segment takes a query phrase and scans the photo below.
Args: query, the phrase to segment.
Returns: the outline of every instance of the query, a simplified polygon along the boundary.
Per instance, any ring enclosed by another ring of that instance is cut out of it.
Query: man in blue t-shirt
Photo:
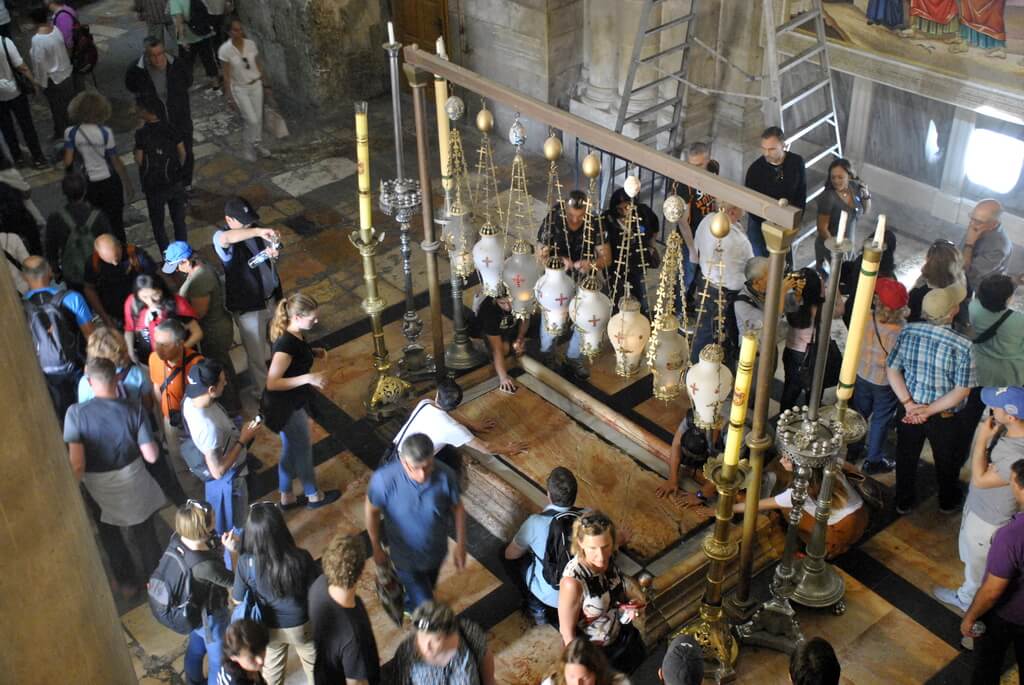
[[[23,263],[23,276],[29,288],[23,296],[28,308],[37,308],[57,298],[67,315],[64,323],[68,333],[82,333],[80,337],[69,346],[73,349],[63,349],[61,354],[66,357],[67,362],[51,369],[47,366],[58,360],[40,358],[47,384],[58,417],[62,423],[68,407],[77,402],[77,388],[84,363],[84,341],[93,331],[93,314],[84,298],[80,293],[52,283],[52,271],[47,260],[39,256],[30,256]],[[44,350],[37,349],[37,354],[43,355]],[[64,336],[54,336],[58,340]]]
[[[425,434],[417,433],[404,438],[399,450],[399,458],[375,471],[370,481],[365,507],[366,524],[375,563],[379,566],[387,563],[389,553],[405,593],[405,610],[412,613],[422,602],[432,599],[440,569],[448,550],[447,533],[449,517],[454,519],[456,539],[453,561],[458,570],[463,570],[466,562],[465,535],[465,514],[456,476],[444,463],[435,462],[433,443]],[[383,550],[381,534],[381,513],[389,552]]]
[[[578,483],[571,471],[564,467],[556,467],[549,475],[547,482],[548,504],[541,513],[531,515],[524,521],[513,540],[505,549],[505,559],[512,561],[524,559],[519,573],[524,576],[525,587],[528,591],[525,598],[528,612],[536,625],[551,623],[557,626],[558,587],[550,585],[543,576],[545,555],[550,528],[555,516],[571,510],[576,500]]]

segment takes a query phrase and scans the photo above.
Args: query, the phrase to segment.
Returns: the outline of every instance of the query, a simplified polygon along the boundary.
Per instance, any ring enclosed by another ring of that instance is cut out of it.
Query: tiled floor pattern
[[[196,122],[197,194],[189,213],[189,240],[212,260],[211,240],[226,197],[240,192],[258,207],[265,222],[281,231],[285,246],[280,268],[286,291],[300,288],[321,302],[321,328],[333,348],[324,365],[329,374],[327,418],[314,425],[320,485],[344,490],[340,504],[313,512],[300,510],[288,515],[297,540],[317,555],[334,531],[360,533],[363,529],[361,505],[374,452],[383,446],[376,428],[364,420],[363,399],[372,376],[368,355],[371,347],[360,302],[365,293],[358,254],[348,238],[356,223],[356,190],[353,176],[354,136],[347,116],[295,125],[291,140],[271,143],[276,158],[248,164],[237,156],[241,128],[214,93],[198,90],[192,95]],[[958,639],[941,628],[956,620],[951,611],[928,598],[932,584],[956,584],[960,570],[956,555],[957,519],[937,515],[931,498],[912,514],[890,524],[859,548],[865,564],[849,563],[856,573],[846,576],[848,611],[843,617],[798,608],[805,635],[824,635],[834,643],[846,670],[844,683],[964,682],[943,669],[956,662]],[[121,67],[110,60],[108,51],[137,54],[142,35],[129,0],[103,0],[89,5],[83,12],[104,55],[99,78],[115,105],[114,128],[121,153],[130,151],[134,117],[128,96],[120,89]],[[489,627],[500,684],[523,685],[538,683],[557,658],[558,640],[552,628],[529,628],[507,601],[500,615],[477,616]],[[615,375],[610,353],[596,361],[588,387],[624,414],[667,438],[678,424],[684,405],[650,399],[649,382],[641,375],[626,380]],[[181,683],[183,639],[156,625],[144,604],[122,614],[127,639],[142,683]],[[500,543],[478,534],[475,549],[488,552],[472,559],[469,570],[456,574],[446,565],[438,594],[461,608],[484,615],[502,584],[494,568]],[[390,305],[402,302],[403,279],[397,225],[375,208],[374,225],[387,233],[378,262],[379,286]],[[394,173],[390,152],[391,128],[387,98],[371,102],[371,144],[378,153],[373,156],[373,183]],[[762,650],[744,647],[739,665],[740,682],[784,682],[785,657]],[[367,574],[360,593],[370,606],[383,657],[391,654],[399,636],[397,629],[375,608]],[[269,494],[276,484],[277,438],[262,434],[254,451],[265,464],[258,478]],[[130,238],[156,256],[143,202],[138,199],[127,211]],[[919,242],[902,238],[897,254],[901,280],[912,282],[919,267]],[[403,344],[400,327],[401,304],[389,313],[385,337],[394,360]],[[52,194],[62,172],[54,169],[23,172],[36,190]],[[426,282],[423,252],[414,247],[411,266],[418,289]],[[495,135],[501,184],[507,184],[508,145]],[[530,183],[536,197],[543,197],[543,162],[530,165]],[[36,120],[49,121],[42,99],[33,103]],[[878,568],[870,587],[859,581],[873,562]],[[288,683],[303,681],[293,654]],[[427,309],[419,309],[427,325],[419,341],[430,347]],[[423,237],[418,218],[413,226],[413,245]],[[892,592],[896,579],[905,583],[904,597]],[[407,151],[412,149],[410,117],[406,120]],[[450,339],[450,320],[444,318],[445,339]],[[477,145],[474,131],[466,136],[467,145]],[[563,181],[571,184],[571,173],[563,170]]]

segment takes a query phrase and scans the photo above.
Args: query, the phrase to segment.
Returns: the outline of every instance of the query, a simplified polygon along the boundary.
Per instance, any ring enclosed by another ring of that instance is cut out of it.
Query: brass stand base
[[[845,594],[845,582],[830,563],[823,563],[818,569],[807,563],[810,559],[806,558],[798,564],[797,576],[801,579],[790,598],[799,605],[815,608],[831,607],[834,614],[839,615],[845,613],[846,606],[843,598]]]
[[[436,376],[436,367],[433,359],[419,343],[411,343],[402,348],[403,355],[398,364],[400,377],[408,381],[430,380]]]
[[[473,369],[485,363],[488,359],[486,353],[468,337],[464,341],[454,340],[446,346],[445,355],[446,366],[452,369],[461,370]]]
[[[736,681],[734,666],[739,654],[739,644],[733,636],[721,608],[702,604],[698,620],[680,631],[681,634],[692,635],[703,650],[706,660],[718,663],[715,678],[717,683],[731,683]]]
[[[763,604],[750,621],[735,628],[740,643],[764,647],[790,655],[798,644],[805,640],[790,602],[782,597],[776,596]]]

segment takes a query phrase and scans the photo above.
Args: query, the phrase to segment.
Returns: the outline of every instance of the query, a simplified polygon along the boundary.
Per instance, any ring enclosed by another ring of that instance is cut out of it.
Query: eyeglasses
[[[258,501],[250,504],[250,511],[254,510],[261,507],[278,508],[278,503],[271,501]]]
[[[416,629],[421,632],[449,634],[453,632],[453,626],[447,621],[438,621],[425,617],[416,622]]]

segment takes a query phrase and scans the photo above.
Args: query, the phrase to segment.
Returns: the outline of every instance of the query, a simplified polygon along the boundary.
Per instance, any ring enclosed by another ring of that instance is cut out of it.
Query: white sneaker
[[[957,590],[941,587],[935,587],[932,592],[933,596],[941,602],[958,610],[962,613],[966,612],[969,607],[969,603],[965,603],[959,598]]]
[[[273,157],[273,153],[267,148],[261,144],[255,144],[254,148],[257,155],[262,158],[269,158]]]

